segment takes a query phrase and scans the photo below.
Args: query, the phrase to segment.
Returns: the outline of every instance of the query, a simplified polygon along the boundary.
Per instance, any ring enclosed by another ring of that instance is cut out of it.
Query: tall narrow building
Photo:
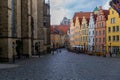
[[[102,9],[102,7],[100,6],[98,11],[100,12],[97,14],[96,24],[95,29],[95,51],[101,54],[100,55],[102,55],[102,54],[105,50],[106,38],[106,25],[107,27],[106,22],[108,18],[109,11],[107,10]]]
[[[95,23],[96,19],[96,15],[93,13],[91,13],[90,18],[88,29],[88,51],[91,52],[94,50],[94,46],[95,38],[94,40],[95,32],[95,25],[96,21]]]
[[[81,46],[83,46],[85,51],[88,50],[88,30],[90,17],[91,12],[85,12],[83,15],[81,26]]]
[[[108,20],[106,22],[107,25],[106,30],[106,50],[108,51],[105,51],[109,53],[110,52],[114,54],[116,54],[120,52],[120,17],[118,13],[112,8],[110,8],[109,11],[110,14],[108,16]]]

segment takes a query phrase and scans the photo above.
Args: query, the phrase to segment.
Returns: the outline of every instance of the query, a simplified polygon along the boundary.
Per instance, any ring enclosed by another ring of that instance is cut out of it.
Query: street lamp
[[[110,44],[110,53],[111,51],[111,42]]]
[[[111,48],[112,50],[111,46],[111,42],[110,45],[110,54],[109,52],[110,56],[111,58],[112,56],[112,52]]]
[[[92,50],[94,53],[94,43],[92,46]]]
[[[85,42],[84,44],[84,53],[85,51]]]
[[[102,52],[104,57],[106,57],[105,47],[103,43],[102,45]]]
[[[12,60],[14,64],[15,62],[15,55],[14,51],[15,47],[15,43],[13,41],[12,45],[13,51],[13,57],[12,55],[13,60]]]

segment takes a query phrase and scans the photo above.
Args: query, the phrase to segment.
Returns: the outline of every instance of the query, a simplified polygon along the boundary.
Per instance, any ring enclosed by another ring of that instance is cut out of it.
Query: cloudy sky
[[[63,18],[65,16],[71,19],[73,16],[75,12],[84,11],[93,11],[96,6],[103,6],[104,9],[108,9],[109,8],[109,4],[108,4],[110,0],[50,0],[51,10],[51,24],[54,25],[59,24]]]

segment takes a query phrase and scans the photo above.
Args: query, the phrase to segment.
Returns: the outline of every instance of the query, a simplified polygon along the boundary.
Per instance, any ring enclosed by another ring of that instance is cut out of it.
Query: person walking
[[[54,56],[55,47],[54,43],[52,46],[52,53]]]
[[[110,57],[112,57],[112,55],[111,51],[109,51]]]

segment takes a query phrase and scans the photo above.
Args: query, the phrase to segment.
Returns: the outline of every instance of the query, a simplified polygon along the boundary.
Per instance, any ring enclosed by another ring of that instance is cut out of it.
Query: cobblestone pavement
[[[95,56],[91,56],[83,54],[77,54],[70,52],[69,52],[64,49],[63,49],[61,53],[56,54],[52,55],[46,55],[40,58],[34,58],[20,62],[16,63],[17,65],[18,63],[19,67],[8,69],[4,69],[0,70],[0,80],[120,80],[120,58],[101,57]]]

